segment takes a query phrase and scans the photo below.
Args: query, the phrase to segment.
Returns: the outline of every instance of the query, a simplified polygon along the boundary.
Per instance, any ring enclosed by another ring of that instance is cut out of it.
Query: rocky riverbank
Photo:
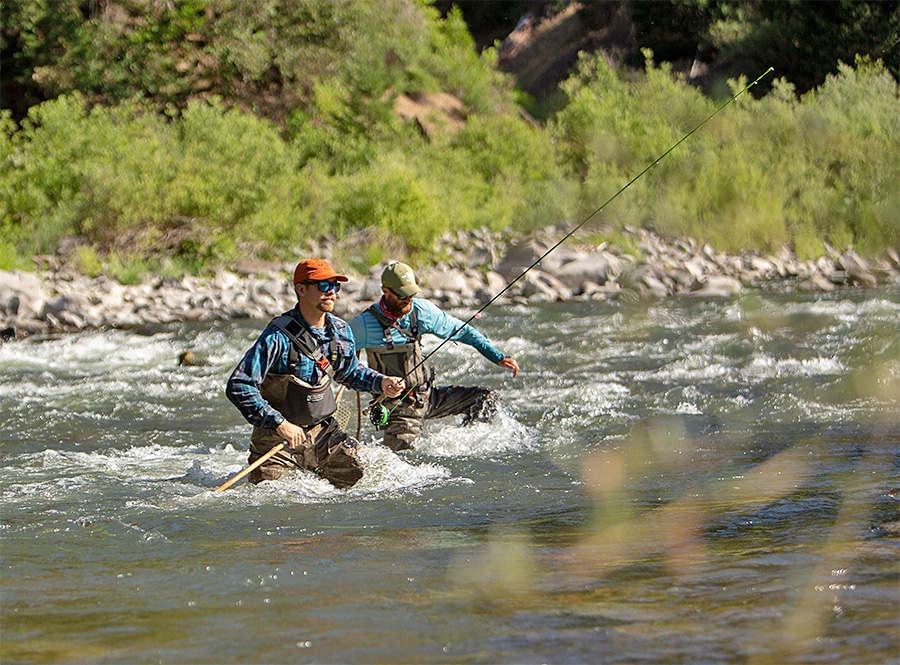
[[[503,233],[484,231],[449,234],[442,241],[448,258],[443,264],[416,269],[426,297],[450,307],[480,307],[514,282],[497,303],[531,303],[543,301],[620,300],[631,302],[677,296],[702,297],[734,297],[748,290],[799,290],[825,293],[845,289],[900,285],[900,258],[894,250],[879,258],[864,258],[853,250],[833,251],[814,261],[801,261],[786,247],[773,256],[723,254],[688,238],[664,238],[649,229],[626,229],[622,236],[629,250],[603,243],[595,246],[570,238],[558,246],[522,277],[523,272],[565,236],[565,230],[551,228],[508,242]],[[150,279],[139,285],[123,285],[104,277],[89,278],[65,269],[36,273],[0,271],[0,334],[5,341],[32,334],[47,334],[105,327],[133,328],[175,323],[251,318],[266,319],[291,308],[296,300],[289,280],[295,264],[264,264],[249,261],[238,264],[233,271],[220,270],[212,278]],[[343,249],[331,239],[323,239],[310,245],[309,255],[326,258],[351,277],[338,302],[338,314],[352,316],[380,296],[379,274],[384,264],[373,266],[366,275],[356,274],[341,263]]]

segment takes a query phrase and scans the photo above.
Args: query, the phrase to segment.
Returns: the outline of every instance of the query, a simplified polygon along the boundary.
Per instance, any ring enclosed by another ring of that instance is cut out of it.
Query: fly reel
[[[381,403],[376,403],[371,405],[369,412],[369,418],[371,422],[377,429],[387,424],[390,413],[390,410]]]

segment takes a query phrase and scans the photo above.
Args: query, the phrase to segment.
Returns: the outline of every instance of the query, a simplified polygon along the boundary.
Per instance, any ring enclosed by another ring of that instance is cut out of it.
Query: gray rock
[[[647,274],[642,279],[645,294],[657,298],[663,298],[672,293],[668,286],[662,281],[658,279],[651,274]]]
[[[892,247],[887,249],[887,257],[889,262],[894,269],[900,269],[900,255],[895,248]]]
[[[237,286],[243,281],[240,277],[231,272],[223,270],[218,270],[213,281],[213,287],[219,290],[226,290]]]
[[[607,282],[614,273],[614,269],[610,259],[619,263],[612,255],[600,254],[585,254],[561,264],[554,272],[554,276],[570,288],[582,293],[584,282],[590,282],[601,285]]]
[[[36,275],[18,270],[12,271],[0,271],[0,314],[15,319],[38,318],[42,312],[45,302],[45,298],[41,281]]]
[[[492,270],[484,274],[484,281],[485,287],[489,293],[493,296],[498,294],[505,289],[508,283],[500,274]]]
[[[857,283],[867,286],[875,286],[877,282],[866,260],[853,250],[849,249],[840,255],[838,259],[838,263],[844,270],[851,281]]]
[[[65,323],[64,319],[69,315],[77,317],[83,321],[84,317],[84,313],[91,304],[90,299],[82,293],[72,293],[64,295],[59,295],[51,299],[45,304],[44,315],[51,315],[61,322]]]
[[[826,255],[814,261],[801,261],[788,246],[767,257],[746,253],[733,257],[688,238],[666,239],[649,227],[622,231],[642,250],[639,259],[612,245],[580,246],[571,238],[544,256],[568,232],[566,228],[544,229],[504,247],[504,235],[486,230],[446,233],[441,245],[450,260],[436,267],[417,270],[426,297],[451,308],[483,305],[502,292],[504,304],[562,300],[618,300],[630,302],[682,293],[716,297],[736,296],[744,287],[789,288],[826,292],[850,285],[900,284],[900,254],[890,249],[883,258],[866,259],[851,248],[840,252],[826,245]],[[119,326],[243,318],[267,319],[288,309],[297,302],[289,279],[295,264],[241,264],[242,276],[222,269],[212,278],[153,279],[138,285],[122,285],[104,277],[90,279],[66,269],[62,262],[44,262],[54,269],[38,274],[0,271],[0,325],[5,339],[25,331],[110,325]],[[336,312],[349,319],[381,296],[380,275],[385,263],[372,266],[364,277],[353,275],[340,294]],[[336,239],[323,238],[308,255],[332,258]],[[517,278],[541,257],[542,261],[524,277]]]
[[[494,266],[494,270],[500,274],[508,281],[514,279],[541,257],[545,255],[554,243],[534,238],[528,238],[512,243],[508,246],[504,257],[498,265]],[[565,245],[560,245],[540,262],[535,268],[554,275],[565,261],[580,257],[579,251]]]
[[[472,292],[468,280],[461,270],[453,269],[438,269],[436,270],[423,270],[417,276],[417,281],[421,286],[431,290],[438,291],[461,293],[466,292]]]
[[[799,284],[798,287],[800,290],[814,292],[829,292],[833,291],[837,288],[835,284],[823,276],[818,274],[811,276]]]
[[[708,297],[728,297],[733,296],[742,292],[743,286],[741,282],[734,278],[722,275],[710,276],[702,286],[690,293],[690,295]]]
[[[519,281],[522,285],[521,290],[521,295],[531,300],[570,300],[572,297],[572,292],[565,284],[551,275],[542,271],[536,270],[531,270]]]
[[[380,300],[382,293],[382,288],[380,278],[380,271],[374,276],[370,275],[365,280],[364,285],[359,294],[361,300],[368,303]]]

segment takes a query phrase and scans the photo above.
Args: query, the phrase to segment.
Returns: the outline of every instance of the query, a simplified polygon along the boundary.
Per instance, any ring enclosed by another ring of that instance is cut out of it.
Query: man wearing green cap
[[[392,411],[384,430],[384,444],[395,450],[409,449],[420,433],[423,420],[462,414],[464,423],[489,420],[495,414],[498,397],[494,391],[479,387],[450,386],[438,387],[433,385],[433,369],[426,368],[420,340],[424,334],[432,334],[444,340],[451,339],[471,346],[492,362],[512,371],[514,379],[520,370],[517,361],[497,350],[483,334],[458,319],[443,312],[430,302],[413,296],[421,291],[410,265],[393,261],[381,272],[382,298],[352,320],[350,324],[358,349],[366,349],[369,365],[378,372],[393,376],[403,377],[410,391],[396,407],[387,400]]]

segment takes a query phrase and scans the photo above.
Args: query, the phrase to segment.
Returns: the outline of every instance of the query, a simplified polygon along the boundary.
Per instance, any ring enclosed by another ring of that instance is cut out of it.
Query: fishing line
[[[730,98],[630,180],[600,206],[569,231],[543,254],[471,316],[451,335],[443,341],[406,374],[408,376],[421,366],[448,342],[452,340],[474,320],[551,253],[561,245],[646,173],[708,122],[739,97],[773,71],[773,67],[769,67],[764,73]],[[380,399],[374,402],[369,408],[373,409],[379,405],[379,413],[387,422],[387,417],[393,409],[389,410],[380,404]],[[376,419],[372,418],[374,424]]]

